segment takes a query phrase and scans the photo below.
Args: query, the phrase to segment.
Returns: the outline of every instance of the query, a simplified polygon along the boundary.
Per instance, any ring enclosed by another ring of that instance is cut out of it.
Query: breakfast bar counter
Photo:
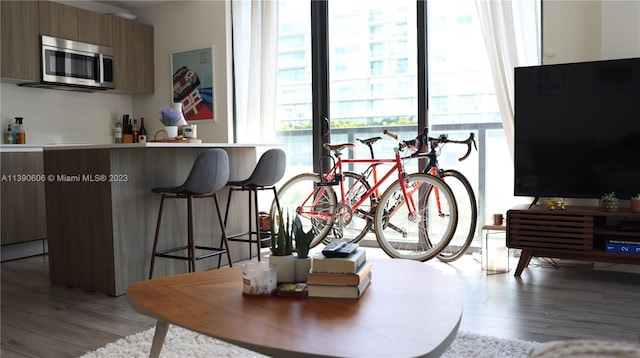
[[[210,148],[222,148],[228,153],[230,162],[230,179],[243,179],[249,176],[257,160],[257,146],[219,143],[143,143],[137,144],[83,145],[59,145],[43,146],[48,247],[51,282],[114,295],[123,295],[130,284],[147,278],[160,197],[150,192],[152,188],[180,185],[184,182],[198,154]],[[183,201],[169,201],[165,205],[161,239],[163,245],[181,246],[186,242],[187,220]],[[194,202],[195,220],[195,241],[220,244],[221,232],[215,216],[215,205],[211,199]],[[156,260],[154,277],[187,272],[187,261],[160,259]],[[232,205],[227,226],[227,233],[239,232],[242,228],[239,218],[247,209],[244,201]],[[231,243],[232,261],[245,259],[247,253],[239,243]],[[197,271],[217,266],[217,258],[198,261]],[[228,191],[224,188],[219,196],[222,211],[226,203]],[[222,257],[222,264],[227,264],[226,257]]]

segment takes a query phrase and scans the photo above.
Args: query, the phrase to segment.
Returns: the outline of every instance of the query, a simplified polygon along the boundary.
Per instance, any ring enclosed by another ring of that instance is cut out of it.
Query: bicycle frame
[[[406,175],[399,149],[394,147],[395,159],[342,159],[340,150],[333,150],[337,159],[333,167],[322,177],[322,181],[305,199],[301,205],[297,207],[296,212],[300,215],[304,215],[310,218],[323,219],[335,214],[320,213],[315,211],[308,211],[303,208],[314,208],[322,196],[324,187],[330,185],[338,184],[340,188],[340,202],[337,204],[345,206],[347,201],[344,180],[342,180],[343,164],[369,164],[375,166],[379,164],[394,164],[382,177],[382,179],[376,181],[360,199],[354,204],[349,206],[350,211],[356,210],[368,198],[379,189],[382,184],[395,173],[397,172],[397,178],[400,183],[404,183],[403,179]],[[413,202],[412,197],[408,195],[406,186],[402,185],[401,187],[404,199],[408,198],[411,199],[408,203],[409,212],[414,216],[417,212],[416,203]],[[401,204],[405,203],[405,199],[400,203]],[[411,190],[417,190],[420,188],[414,188]],[[311,199],[312,204],[308,205]]]

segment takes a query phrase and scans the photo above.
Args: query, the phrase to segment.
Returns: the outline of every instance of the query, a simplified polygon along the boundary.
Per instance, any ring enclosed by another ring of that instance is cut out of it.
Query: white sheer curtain
[[[278,42],[278,2],[271,0],[232,0],[233,53],[235,84],[234,88],[235,102],[237,143],[273,143],[275,130],[275,105],[276,93]]]
[[[491,0],[476,0],[477,7],[494,81],[497,98],[502,118],[503,126],[512,158],[514,151],[514,108],[513,104],[514,94],[514,67],[537,65],[541,64],[541,0],[515,0],[511,1]]]

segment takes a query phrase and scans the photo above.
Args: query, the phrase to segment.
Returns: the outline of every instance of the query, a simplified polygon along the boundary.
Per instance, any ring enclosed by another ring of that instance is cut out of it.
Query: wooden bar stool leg
[[[154,237],[154,242],[152,251],[150,267],[149,278],[150,279],[152,278],[155,260],[155,254],[157,250],[157,246],[159,237],[159,231],[160,229],[163,210],[163,207],[165,196],[166,195],[162,194],[161,199],[158,215],[155,234]]]
[[[261,235],[260,224],[258,200],[258,193],[257,189],[255,190],[251,190],[250,192],[250,196],[252,192],[253,193],[254,199],[255,209],[253,213],[255,218],[255,232],[256,235],[257,253],[259,263],[261,260]],[[250,242],[249,245],[250,247]]]
[[[188,194],[187,198],[188,212],[188,248],[189,268],[189,272],[195,272],[195,264],[196,260],[195,251],[194,237],[193,232],[194,232],[193,223],[193,203],[192,196]]]

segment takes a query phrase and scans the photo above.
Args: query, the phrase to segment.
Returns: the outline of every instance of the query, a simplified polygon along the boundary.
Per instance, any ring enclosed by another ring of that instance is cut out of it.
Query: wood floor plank
[[[640,343],[640,274],[594,270],[592,265],[572,262],[536,260],[518,278],[513,276],[513,272],[490,275],[481,270],[479,261],[470,255],[450,264],[433,261],[425,263],[436,268],[456,282],[463,297],[464,306],[460,331],[541,342],[572,339],[600,339]],[[48,260],[45,256],[1,263],[1,357],[74,357],[103,346],[120,338],[153,327],[156,321],[134,312],[130,307],[125,296],[113,297],[102,294],[51,284],[48,278]],[[385,258],[385,254],[380,249],[370,248],[367,257]]]

